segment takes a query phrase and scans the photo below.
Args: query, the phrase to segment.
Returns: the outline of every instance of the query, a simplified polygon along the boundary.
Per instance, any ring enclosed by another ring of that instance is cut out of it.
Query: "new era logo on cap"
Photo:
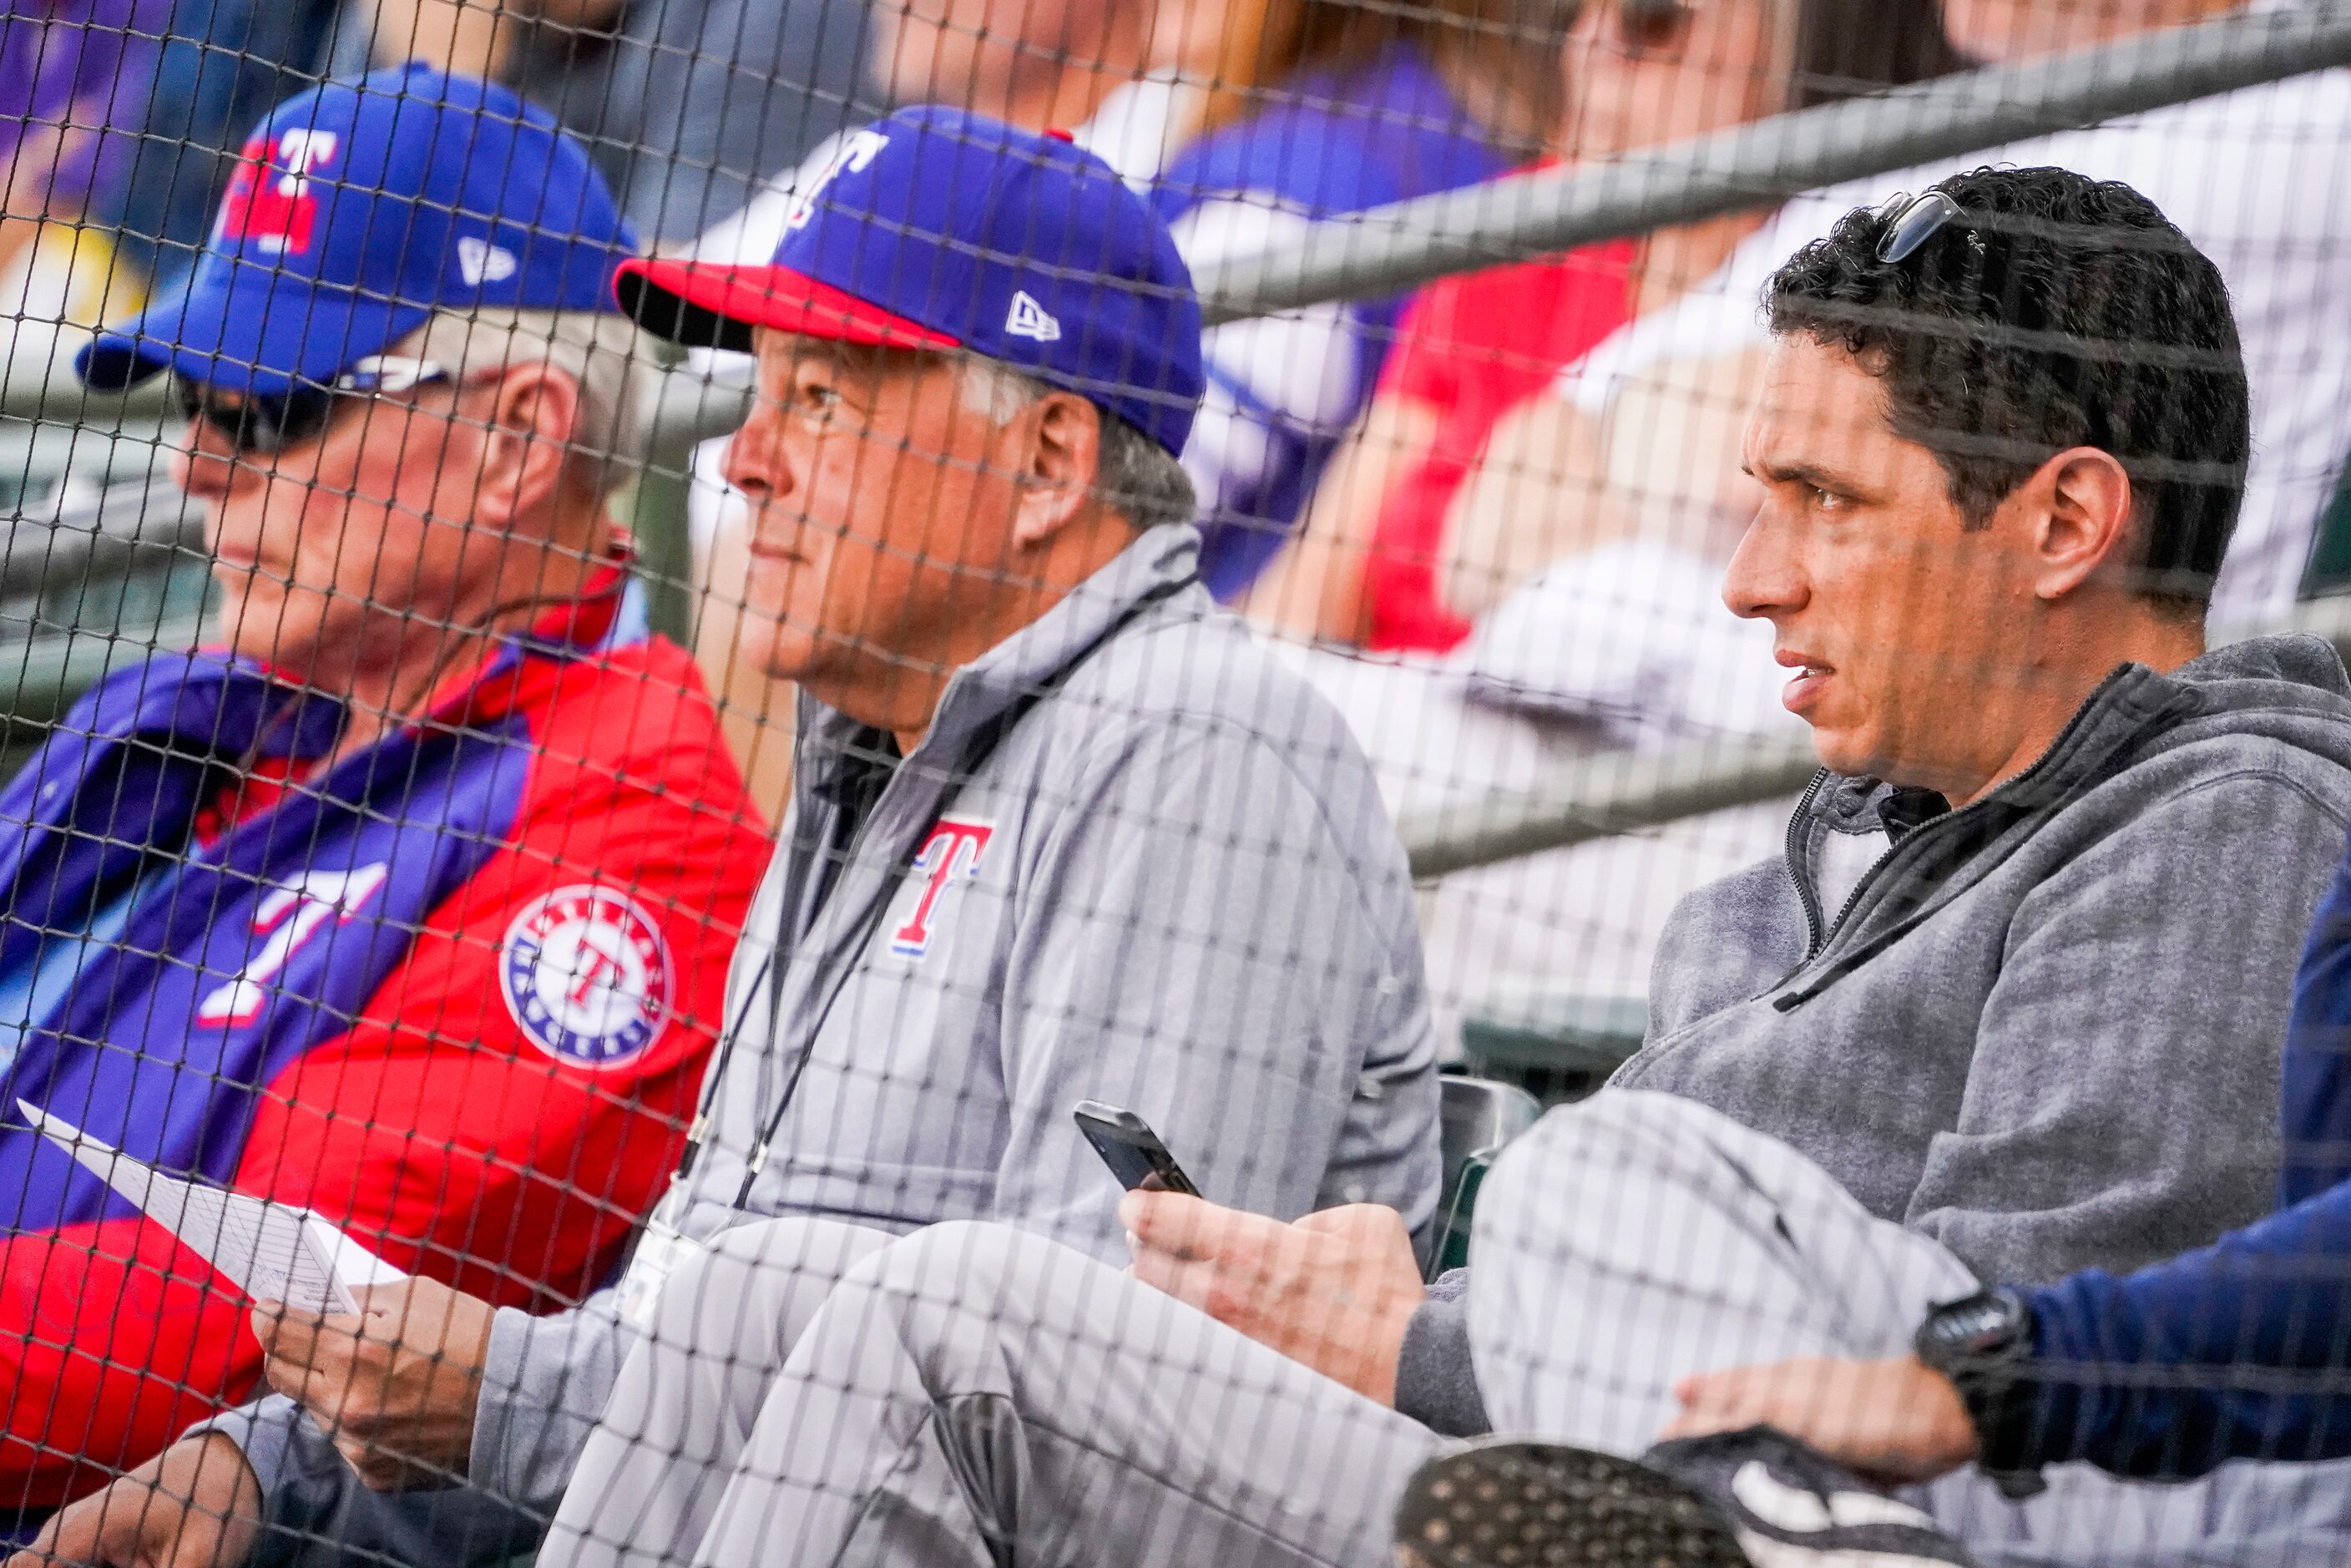
[[[1008,335],[1029,339],[1041,343],[1059,340],[1062,335],[1060,322],[1024,290],[1015,290],[1004,329]]]
[[[757,328],[888,347],[967,350],[1083,396],[1180,455],[1203,390],[1199,309],[1190,276],[1164,223],[1102,160],[1062,137],[1038,135],[960,110],[926,106],[901,110],[841,140],[802,191],[770,263],[747,267],[676,260],[631,261],[615,282],[621,305],[652,331],[688,344],[750,350]]]
[[[512,277],[517,269],[519,262],[512,251],[473,236],[461,236],[456,243],[456,256],[461,276],[468,285],[478,287],[487,282],[502,281]]]

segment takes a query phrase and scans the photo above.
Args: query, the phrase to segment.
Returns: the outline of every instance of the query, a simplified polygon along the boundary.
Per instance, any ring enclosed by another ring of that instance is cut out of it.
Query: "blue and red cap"
[[[277,108],[246,146],[208,241],[184,284],[131,320],[100,331],[77,358],[77,371],[93,389],[120,390],[168,368],[233,393],[282,394],[297,381],[327,385],[361,359],[382,352],[441,309],[495,308],[610,310],[612,272],[638,246],[588,152],[547,113],[504,89],[413,63],[310,89]]]
[[[620,305],[651,332],[685,344],[748,351],[757,326],[884,348],[967,350],[1088,398],[1180,455],[1203,391],[1199,307],[1188,270],[1165,225],[1104,162],[1057,133],[1033,134],[965,110],[929,105],[904,110],[843,137],[819,174],[797,198],[771,263],[756,267],[669,259],[627,261],[615,280]]]

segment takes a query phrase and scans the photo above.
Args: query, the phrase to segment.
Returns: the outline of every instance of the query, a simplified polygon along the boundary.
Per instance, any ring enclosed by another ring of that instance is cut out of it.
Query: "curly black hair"
[[[2184,612],[2202,612],[2235,525],[2251,444],[2248,383],[2236,325],[2220,271],[2148,199],[2128,186],[2053,168],[1981,169],[1938,183],[1959,211],[1907,258],[1881,261],[1880,249],[1907,204],[1855,211],[1783,265],[1766,285],[1765,307],[1775,335],[1802,334],[1850,352],[1883,384],[1894,429],[1937,455],[1954,503],[1972,526],[1984,526],[1996,506],[2055,452],[2095,445],[2117,457],[2134,480],[2142,590]]]

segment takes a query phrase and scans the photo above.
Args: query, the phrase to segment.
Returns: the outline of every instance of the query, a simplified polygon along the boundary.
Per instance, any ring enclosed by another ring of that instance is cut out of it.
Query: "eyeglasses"
[[[1896,267],[1910,259],[1941,231],[1957,221],[1965,226],[1972,256],[1967,267],[1983,321],[1995,329],[2013,334],[2012,341],[2079,405],[2088,428],[2087,444],[2112,448],[2111,421],[2105,402],[2086,383],[2085,362],[2079,353],[2062,343],[2042,341],[2052,336],[2050,318],[2037,289],[2011,287],[2009,241],[2000,234],[1996,220],[1980,227],[1968,223],[1963,210],[1952,197],[1938,190],[1915,198],[1899,193],[1878,210],[1886,227],[1875,253],[1880,263]]]
[[[431,382],[455,380],[450,369],[436,361],[395,356],[370,356],[358,361],[329,384],[298,383],[285,393],[248,393],[231,401],[194,379],[175,373],[172,387],[174,404],[182,418],[212,425],[239,455],[277,455],[321,437],[346,400],[400,393]]]
[[[1896,266],[1911,257],[1945,226],[1964,215],[1956,200],[1941,191],[1931,191],[1914,199],[1906,194],[1894,196],[1879,212],[1887,225],[1875,253],[1879,263]]]
[[[1695,7],[1686,0],[1618,0],[1613,8],[1618,45],[1625,53],[1636,55],[1671,49],[1685,40],[1694,19]]]

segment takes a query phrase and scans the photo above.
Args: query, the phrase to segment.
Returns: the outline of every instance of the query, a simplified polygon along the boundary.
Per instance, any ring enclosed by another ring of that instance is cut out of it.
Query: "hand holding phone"
[[[1081,1101],[1072,1113],[1079,1128],[1126,1190],[1162,1190],[1199,1197],[1199,1192],[1151,1127],[1136,1113],[1092,1101]]]

